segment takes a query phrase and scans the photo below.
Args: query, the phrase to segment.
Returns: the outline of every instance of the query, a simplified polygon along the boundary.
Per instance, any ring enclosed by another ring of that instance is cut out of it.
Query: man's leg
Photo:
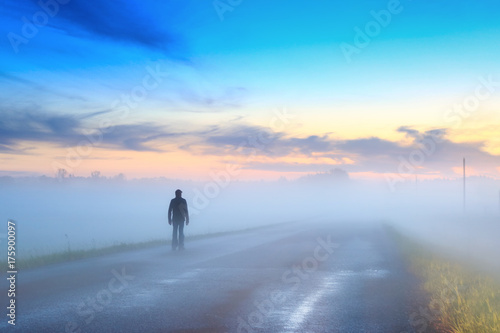
[[[179,223],[179,249],[184,249],[184,235],[183,231],[184,225],[184,221],[180,222]]]
[[[179,225],[178,222],[175,221],[171,224],[173,225],[172,242],[172,250],[175,250],[177,248],[178,244],[177,232],[178,230]]]

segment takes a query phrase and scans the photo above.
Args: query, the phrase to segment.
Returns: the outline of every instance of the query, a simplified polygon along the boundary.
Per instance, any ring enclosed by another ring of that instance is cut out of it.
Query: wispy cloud
[[[416,166],[420,174],[434,174],[438,172],[449,175],[454,174],[454,170],[463,157],[467,157],[471,162],[476,164],[477,168],[489,173],[495,173],[500,164],[500,156],[492,155],[484,150],[485,142],[469,142],[465,143],[455,142],[448,139],[446,129],[433,129],[421,132],[405,125],[395,130],[406,134],[408,140],[404,142],[387,140],[375,137],[344,140],[331,138],[327,135],[319,136],[296,137],[287,133],[272,133],[268,129],[257,126],[230,125],[218,128],[207,136],[199,145],[204,145],[203,154],[218,155],[250,154],[276,160],[270,162],[252,161],[243,162],[246,168],[254,168],[260,170],[270,170],[295,171],[317,169],[316,171],[324,171],[333,166],[341,166],[353,172],[397,173],[399,165],[405,160],[409,160],[414,154],[422,152],[424,159]],[[304,162],[284,162],[279,159],[284,157],[302,158]]]
[[[80,121],[75,117],[67,115],[49,115],[38,113],[29,113],[20,111],[16,112],[1,112],[2,116],[0,123],[0,144],[8,147],[14,150],[18,143],[25,141],[56,142],[64,142],[68,144],[75,144],[81,136],[78,132]]]
[[[99,144],[102,148],[137,151],[161,151],[160,149],[149,146],[147,144],[159,139],[177,135],[169,132],[162,126],[148,123],[117,125],[104,131],[100,129],[89,129],[85,124],[84,120],[94,117],[104,112],[98,112],[81,116],[65,115],[54,115],[41,112],[28,112],[19,111],[15,112],[0,112],[2,116],[0,123],[0,150],[4,153],[23,153],[24,151],[19,148],[21,143],[26,142],[48,143],[57,145],[70,147],[89,142],[88,135],[102,136],[102,140]]]
[[[396,156],[399,154],[405,154],[407,148],[400,145],[400,143],[382,139],[377,137],[371,137],[367,138],[354,139],[334,142],[334,146],[340,151],[347,152],[361,156],[368,157],[372,158],[378,156]]]
[[[2,153],[6,153],[13,154],[17,152],[15,149],[13,149],[10,147],[6,145],[2,144],[0,144],[0,152]]]
[[[150,24],[153,17],[144,10],[144,6],[138,1],[128,1],[120,0],[109,2],[111,1],[100,0],[96,1],[72,0],[61,10],[60,17],[66,21],[66,27],[69,31],[72,26],[77,27],[96,36],[112,40],[126,42],[168,52],[175,42],[175,38],[171,32],[160,29],[158,24]]]
[[[42,93],[45,93],[71,100],[75,100],[86,101],[87,99],[79,95],[65,93],[60,91],[59,89],[49,88],[45,85],[40,84],[33,80],[23,78],[23,77],[6,72],[0,71],[0,81],[7,81],[12,83],[16,83],[21,85],[25,88],[29,88]]]
[[[179,136],[175,133],[170,133],[160,126],[149,123],[144,123],[140,124],[133,124],[113,126],[110,132],[106,132],[103,138],[103,145],[123,150],[137,151],[141,152],[148,151],[161,152],[162,150],[147,144],[160,139],[166,139],[164,138]]]
[[[193,62],[190,67],[186,66],[182,69],[189,71],[192,77],[188,80],[179,77],[179,75],[173,74],[169,76],[164,84],[167,89],[167,94],[160,97],[163,102],[167,103],[169,108],[178,112],[201,113],[217,113],[229,111],[234,111],[241,108],[244,104],[244,100],[249,94],[248,89],[242,86],[223,86],[206,79],[201,73],[205,70]]]
[[[219,112],[229,110],[233,110],[241,107],[242,100],[247,92],[245,88],[241,87],[231,87],[225,88],[222,92],[217,94],[208,92],[198,92],[193,87],[189,87],[186,85],[178,85],[176,88],[180,100],[187,105],[182,109],[189,112],[201,113],[210,112]]]
[[[300,153],[306,155],[310,155],[317,152],[330,152],[333,148],[333,141],[327,136],[309,136],[304,138],[294,137],[282,132],[275,132],[267,128],[259,126],[242,124],[231,124],[217,128],[204,138],[204,143],[208,145],[207,153],[220,155],[238,152],[242,154],[251,152],[253,154],[274,157],[279,157],[286,156],[292,153]]]
[[[239,157],[243,168],[263,170],[311,172],[328,170],[334,166],[342,167],[351,172],[396,173],[402,160],[408,160],[416,152],[426,149],[425,157],[418,166],[418,173],[452,175],[463,157],[467,158],[480,169],[487,173],[498,174],[497,170],[500,165],[500,156],[492,155],[484,150],[485,142],[472,142],[462,143],[449,140],[445,129],[434,129],[427,131],[421,131],[408,127],[401,127],[395,130],[406,134],[407,140],[403,142],[386,140],[376,137],[342,140],[325,135],[316,135],[300,137],[284,132],[274,132],[265,127],[246,124],[239,120],[222,125],[193,128],[179,131],[173,127],[148,122],[129,124],[119,124],[111,127],[103,133],[99,147],[105,149],[142,152],[165,152],[165,147],[198,155]],[[88,139],[85,134],[99,133],[97,128],[89,128],[87,121],[104,114],[107,110],[78,116],[66,115],[51,115],[41,112],[2,112],[0,123],[0,152],[4,154],[28,153],[19,148],[23,142],[40,142],[54,144],[60,146],[75,146]],[[246,156],[257,157],[245,159]]]
[[[55,16],[50,18],[49,26],[55,31],[59,31],[76,37],[92,39],[98,38],[119,43],[126,43],[162,52],[163,54],[174,58],[179,56],[179,48],[182,43],[180,37],[165,20],[161,20],[159,15],[155,13],[151,4],[147,2],[124,0],[107,1],[103,0],[88,1],[84,0],[71,0],[64,4],[59,4]],[[41,9],[38,0],[31,0],[25,1],[21,4],[15,0],[7,0],[3,6],[7,15],[13,18],[20,18],[24,15],[29,17]],[[177,5],[171,3],[168,7],[174,15]]]

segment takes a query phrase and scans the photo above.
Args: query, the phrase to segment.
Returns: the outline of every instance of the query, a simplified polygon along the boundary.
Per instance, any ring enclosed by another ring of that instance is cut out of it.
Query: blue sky
[[[51,5],[45,12],[36,1],[7,1],[1,8],[0,88],[3,94],[0,110],[0,157],[4,163],[3,174],[23,173],[52,174],[54,162],[63,160],[68,149],[77,148],[87,133],[99,131],[103,122],[116,129],[103,137],[72,171],[82,175],[96,168],[108,173],[124,171],[132,175],[158,175],[201,178],[210,169],[220,168],[229,160],[238,160],[250,177],[276,176],[328,170],[336,166],[358,174],[396,173],[401,159],[419,147],[419,140],[398,129],[409,126],[424,136],[430,131],[440,129],[450,148],[451,157],[433,153],[415,171],[427,175],[453,175],[454,162],[466,153],[478,160],[475,172],[497,177],[500,165],[498,140],[489,127],[498,120],[499,94],[494,90],[473,115],[461,116],[460,127],[444,122],[446,110],[473,94],[482,77],[500,78],[498,61],[500,33],[497,1],[472,2],[468,1],[376,1],[336,2],[321,0],[315,2],[246,0],[229,2],[221,1],[100,1],[64,0],[43,2]],[[257,152],[260,160],[250,162],[237,152],[235,142],[269,129],[269,123],[276,108],[285,108],[297,115],[292,124],[275,136],[276,141]],[[390,22],[370,37],[369,42],[347,61],[341,48],[346,43],[355,46],[356,34],[375,22],[373,13],[387,13],[388,8],[397,8],[397,13],[390,14]],[[153,71],[159,73],[161,82],[146,81],[153,87],[134,107],[124,110],[123,96],[140,91],[145,79]],[[203,161],[208,167],[184,172],[183,161]],[[376,167],[364,161],[372,151],[385,161]],[[23,18],[40,20],[35,32],[29,30]],[[44,161],[34,166],[33,160]],[[124,160],[138,162],[125,164]]]

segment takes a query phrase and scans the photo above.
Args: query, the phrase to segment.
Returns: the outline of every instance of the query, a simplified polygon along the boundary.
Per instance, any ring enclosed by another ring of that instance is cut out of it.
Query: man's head
[[[183,192],[179,189],[178,188],[175,192],[175,196],[177,197],[181,197],[182,193]]]

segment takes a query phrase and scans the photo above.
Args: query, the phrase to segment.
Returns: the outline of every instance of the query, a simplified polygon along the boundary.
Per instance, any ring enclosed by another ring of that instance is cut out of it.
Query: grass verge
[[[469,265],[450,259],[431,250],[429,246],[425,246],[406,237],[391,228],[390,232],[396,240],[402,252],[410,264],[410,269],[422,282],[422,288],[429,297],[429,302],[424,309],[420,306],[418,312],[409,319],[417,332],[427,332],[431,330],[435,332],[474,333],[500,333],[500,284],[498,280],[476,270]]]
[[[25,258],[18,258],[16,261],[16,266],[19,270],[38,267],[58,263],[94,257],[130,250],[144,248],[161,245],[167,242],[164,240],[153,240],[137,243],[121,243],[99,248],[72,250],[68,250],[61,252],[54,252],[54,253],[36,256],[32,256]],[[7,265],[4,261],[1,265]]]
[[[117,244],[98,248],[75,250],[70,250],[37,256],[32,256],[25,258],[18,258],[16,261],[16,269],[20,270],[25,269],[34,268],[47,265],[101,256],[116,253],[133,250],[153,247],[162,245],[166,246],[170,246],[172,240],[162,239],[157,239],[143,242],[131,243],[124,242]],[[239,230],[203,234],[190,236],[186,236],[186,241],[235,234],[276,226],[276,225],[288,223],[288,222],[262,226],[261,226]],[[7,261],[0,261],[0,267],[7,267]]]

